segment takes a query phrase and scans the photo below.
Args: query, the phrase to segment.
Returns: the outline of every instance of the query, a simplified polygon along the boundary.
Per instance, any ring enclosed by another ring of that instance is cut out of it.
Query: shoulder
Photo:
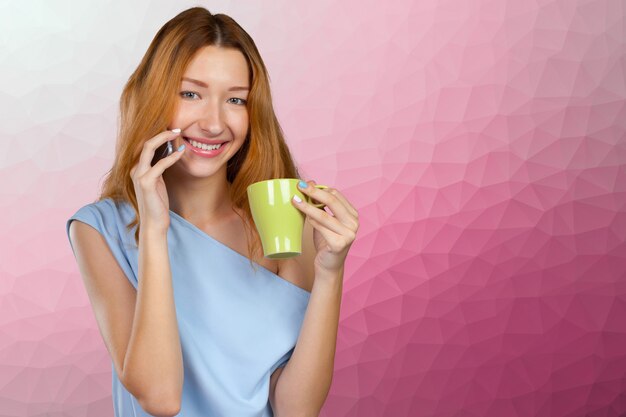
[[[305,219],[302,237],[302,255],[291,258],[279,259],[278,275],[283,278],[296,284],[311,293],[314,280],[314,261],[316,253],[313,237],[313,226]]]
[[[111,209],[109,200],[102,200],[86,204],[79,208],[67,221],[67,226],[68,232],[73,220],[78,220],[91,226],[101,232],[105,232],[106,219],[110,216]]]
[[[108,246],[110,252],[122,268],[128,277],[132,277],[133,273],[130,263],[131,256],[130,251],[136,251],[136,245],[134,241],[134,232],[126,230],[126,224],[124,220],[127,210],[117,202],[111,199],[104,199],[83,206],[66,221],[67,235],[73,250],[76,255],[74,244],[78,242],[84,253],[99,253],[104,246]],[[79,220],[79,222],[72,221]]]
[[[129,208],[133,210],[129,203],[122,201],[114,200],[110,198],[104,198],[104,199],[84,205],[77,210],[74,216],[78,217],[82,216],[91,217],[97,217],[105,219],[113,217],[120,217],[123,213],[127,212]]]
[[[132,218],[133,211],[131,206],[127,203],[107,198],[101,200],[87,204],[81,207],[70,217],[66,220],[66,228],[69,237],[71,226],[74,220],[78,220],[94,228],[104,236],[114,239],[117,243],[121,244],[127,234],[125,227]]]

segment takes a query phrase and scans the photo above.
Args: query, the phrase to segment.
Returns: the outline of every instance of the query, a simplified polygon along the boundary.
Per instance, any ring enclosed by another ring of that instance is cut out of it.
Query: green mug
[[[246,188],[251,211],[256,228],[260,236],[265,257],[273,259],[294,257],[301,254],[302,236],[305,214],[291,204],[292,196],[297,195],[304,201],[308,202],[321,209],[326,206],[322,203],[317,202],[301,192],[297,186],[300,179],[292,178],[277,178],[253,183]],[[315,184],[315,188],[324,189],[328,186]]]

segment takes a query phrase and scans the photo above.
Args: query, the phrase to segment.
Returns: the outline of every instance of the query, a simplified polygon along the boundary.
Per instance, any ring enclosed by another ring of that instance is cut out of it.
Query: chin
[[[204,178],[212,176],[222,171],[226,172],[227,167],[226,162],[220,165],[213,164],[202,161],[185,161],[182,159],[177,163],[181,165],[182,171],[187,175],[198,178]]]

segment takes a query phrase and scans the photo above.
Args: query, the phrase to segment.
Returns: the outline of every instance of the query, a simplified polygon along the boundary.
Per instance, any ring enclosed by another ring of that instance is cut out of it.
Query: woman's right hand
[[[148,227],[167,231],[170,222],[169,209],[169,201],[166,187],[162,175],[164,170],[179,160],[184,151],[175,150],[172,154],[161,159],[152,167],[151,164],[157,148],[168,141],[172,141],[181,134],[179,128],[172,131],[166,131],[158,134],[145,142],[137,164],[129,171],[133,182],[137,200],[141,227]]]

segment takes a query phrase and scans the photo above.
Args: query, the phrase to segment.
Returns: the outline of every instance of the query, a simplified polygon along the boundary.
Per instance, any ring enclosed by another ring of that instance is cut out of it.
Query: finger
[[[350,232],[350,230],[347,226],[343,224],[335,217],[323,210],[321,210],[310,204],[305,201],[298,202],[292,198],[292,203],[307,216],[311,219],[315,220],[319,224],[340,235],[343,235]]]
[[[358,215],[358,211],[353,207],[347,199],[340,191],[335,188],[329,188],[324,189],[329,193],[335,196],[344,206],[352,216],[352,220],[351,225],[357,231],[359,224]],[[316,184],[314,180],[309,181],[313,184]]]
[[[327,243],[333,250],[341,249],[343,248],[336,248],[336,242],[342,242],[343,240],[342,236],[330,230],[315,219],[309,218],[310,224],[317,230],[318,230]]]
[[[135,173],[137,175],[142,175],[151,169],[151,161],[153,160],[156,149],[168,140],[172,140],[180,135],[180,129],[175,129],[161,132],[144,143],[137,166]]]
[[[358,213],[356,209],[352,206],[344,195],[338,190],[334,188],[330,188],[326,191],[332,194],[343,203],[343,204],[352,215],[356,218],[358,218]]]
[[[344,195],[338,190],[330,187],[325,190],[329,192],[337,197],[344,205],[350,213],[354,216],[358,218],[358,214],[357,210],[353,207]],[[307,182],[313,185],[316,185],[316,183],[313,179]]]
[[[319,189],[308,183],[306,188],[302,188],[298,186],[300,190],[311,198],[326,205],[332,212],[335,217],[342,223],[353,226],[356,221],[342,201],[334,195],[329,192],[328,189]]]
[[[173,149],[173,141],[169,140],[166,143],[166,145],[163,150],[159,159],[164,158],[172,154],[174,150]],[[157,150],[159,149],[158,147]]]
[[[182,155],[186,148],[180,150],[175,150],[172,154],[161,159],[146,173],[143,175],[146,177],[153,178],[157,178],[162,175],[165,170],[176,162]]]

